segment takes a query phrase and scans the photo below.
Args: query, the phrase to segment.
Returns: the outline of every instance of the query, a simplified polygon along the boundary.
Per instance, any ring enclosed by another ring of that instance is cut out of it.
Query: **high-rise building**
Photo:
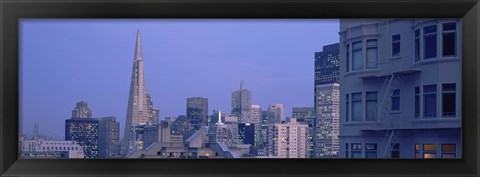
[[[315,153],[315,157],[320,158],[334,158],[338,157],[339,149],[339,121],[340,107],[339,103],[340,93],[340,87],[338,83],[334,83],[330,84],[322,84],[316,86],[316,102],[316,119],[315,123],[316,128],[315,133],[315,145],[314,149]]]
[[[270,104],[268,108],[268,124],[272,124],[285,122],[286,121],[284,105],[282,104],[277,103],[275,104]]]
[[[218,143],[222,143],[226,145],[228,146],[226,147],[236,147],[239,142],[238,141],[238,122],[237,117],[231,116],[229,116],[225,114],[222,114],[219,110],[216,114],[217,123],[209,125],[209,141],[211,144]],[[222,116],[225,121],[225,123],[222,122]]]
[[[119,155],[120,151],[120,131],[119,133],[120,127],[120,123],[116,121],[116,117],[104,117],[96,119],[99,121],[99,129],[98,150],[99,148],[98,157],[101,158],[105,158],[116,157]]]
[[[152,125],[145,125],[143,131],[143,149],[147,149],[150,145],[156,142],[158,142],[158,124],[154,124]]]
[[[231,105],[232,109],[231,114],[233,116],[238,117],[238,123],[251,123],[250,115],[251,113],[251,91],[248,90],[243,88],[243,80],[240,85],[240,89],[232,93]]]
[[[254,124],[246,123],[239,123],[238,126],[238,132],[239,140],[241,144],[249,144],[253,146],[255,141],[255,126]]]
[[[138,30],[137,33],[136,44],[135,51],[132,72],[130,87],[126,119],[124,135],[122,149],[122,154],[126,154],[136,149],[136,143],[135,136],[131,135],[135,133],[135,126],[149,122],[154,123],[158,122],[159,110],[153,109],[153,104],[150,97],[147,93],[145,81],[144,76],[144,70],[142,52],[140,36],[140,32]]]
[[[297,119],[297,122],[307,124],[308,126],[308,157],[313,158],[315,157],[314,152],[314,144],[315,124],[315,119],[314,108],[312,107],[293,107],[292,110],[292,117]]]
[[[193,125],[196,130],[200,129],[200,127],[205,126],[207,125],[208,117],[208,100],[207,98],[197,97],[193,97],[191,98],[187,98],[186,113],[186,115],[191,124]]]
[[[99,121],[92,118],[72,118],[65,120],[65,141],[74,141],[78,143],[82,147],[84,152],[85,158],[98,158],[98,154],[99,126]]]
[[[338,142],[338,132],[339,126],[338,122],[339,116],[339,105],[338,101],[339,97],[339,84],[338,86],[339,78],[339,43],[323,46],[323,52],[315,52],[314,81],[314,113],[315,117],[313,134],[311,134],[314,142],[313,153],[311,156],[318,158],[332,158],[337,157],[339,145]]]
[[[88,103],[85,101],[81,101],[76,103],[76,107],[72,110],[72,118],[92,118],[92,112],[88,107]]]
[[[307,151],[308,145],[307,141],[308,135],[308,125],[298,123],[295,118],[291,118],[289,123],[287,123],[270,125],[271,129],[269,133],[272,137],[270,141],[270,147],[268,155],[271,156],[286,158],[307,158]]]
[[[254,136],[254,146],[257,146],[262,144],[263,143],[262,130],[262,111],[260,105],[252,105],[251,110],[251,117],[252,123],[254,126],[255,131]]]
[[[340,102],[340,157],[345,158],[462,158],[462,100],[462,60],[462,28],[461,19],[340,19],[340,26]]]

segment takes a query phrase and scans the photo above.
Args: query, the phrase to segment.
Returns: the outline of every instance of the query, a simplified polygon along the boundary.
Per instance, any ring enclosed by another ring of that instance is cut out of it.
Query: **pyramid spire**
[[[134,59],[135,61],[139,60],[143,60],[141,45],[141,42],[140,31],[141,30],[137,29],[137,36],[136,41],[135,54]]]

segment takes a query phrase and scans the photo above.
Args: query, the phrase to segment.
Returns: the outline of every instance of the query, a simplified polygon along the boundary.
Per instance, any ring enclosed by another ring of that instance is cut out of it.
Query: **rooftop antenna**
[[[240,90],[244,89],[243,88],[243,80],[241,80],[240,86]]]
[[[34,123],[34,139],[38,139],[39,135],[39,132],[38,123]]]

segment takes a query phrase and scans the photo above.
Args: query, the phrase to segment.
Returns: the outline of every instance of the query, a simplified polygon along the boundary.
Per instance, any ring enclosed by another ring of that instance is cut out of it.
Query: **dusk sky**
[[[115,116],[120,124],[121,138],[124,130],[137,29],[140,29],[147,91],[152,96],[154,107],[160,109],[160,118],[186,114],[186,97],[208,97],[209,115],[214,110],[231,113],[231,93],[239,88],[242,79],[245,88],[252,91],[252,103],[260,105],[266,111],[269,103],[284,103],[286,116],[291,116],[292,107],[313,107],[314,52],[321,51],[322,46],[338,42],[339,20],[189,20],[185,19],[143,20],[54,20],[22,19],[20,25],[20,131],[32,137],[34,123],[39,123],[40,134],[51,138],[64,139],[65,119],[69,119],[77,101],[87,101],[94,117]]]

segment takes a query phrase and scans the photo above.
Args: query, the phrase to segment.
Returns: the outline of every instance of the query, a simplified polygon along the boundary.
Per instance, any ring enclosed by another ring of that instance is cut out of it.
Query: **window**
[[[420,89],[417,85],[417,87],[415,87],[415,104],[414,102],[415,110],[414,108],[415,112],[415,118],[418,119],[420,115]]]
[[[454,83],[450,83],[452,84],[442,84],[442,116],[445,117],[452,117],[456,116],[456,84]]]
[[[429,118],[436,117],[436,109],[437,99],[436,95],[437,87],[436,85],[426,85],[423,87],[424,93],[424,116],[425,118]]]
[[[443,29],[442,28],[443,34],[442,32],[443,40],[443,56],[455,56],[456,54],[456,23],[454,22],[450,23],[445,23],[442,25]]]
[[[376,120],[377,108],[377,92],[366,92],[366,116],[367,114],[366,120],[369,121],[374,121]]]
[[[420,59],[420,30],[416,29],[418,30],[415,30],[415,45],[414,43],[415,47],[415,61],[419,61]]]
[[[376,39],[372,39],[366,41],[366,62],[367,63],[366,68],[369,69],[373,68],[377,68],[378,64],[378,43]]]
[[[346,151],[345,152],[346,156],[344,157],[349,158],[349,145],[350,144],[346,143],[345,144]]]
[[[420,144],[415,144],[415,150],[414,148],[415,152],[415,158],[420,158],[419,152],[420,150]]]
[[[351,149],[352,149],[351,156],[353,158],[361,158],[362,144],[360,143],[352,143],[351,146],[352,146]]]
[[[427,59],[436,57],[437,49],[437,35],[436,37],[437,30],[437,26],[435,25],[431,25],[423,28],[423,32],[424,36],[423,35],[424,43],[424,49],[423,47],[424,53],[424,59]]]
[[[391,110],[394,111],[400,111],[400,90],[398,89],[394,89],[392,94],[391,101],[392,105],[391,103]]]
[[[350,55],[349,57],[350,51],[349,44],[347,44],[346,47],[346,72],[349,72],[349,63]]]
[[[392,38],[392,57],[400,56],[400,34],[396,34],[398,35],[393,35]]]
[[[456,144],[442,144],[441,146],[442,154],[441,158],[456,158]]]
[[[392,147],[391,158],[400,158],[400,144],[398,143],[392,143]]]
[[[352,113],[351,118],[352,116],[352,121],[362,121],[362,93],[358,92],[360,93],[352,93]]]
[[[363,60],[362,55],[362,42],[360,41],[356,42],[353,42],[352,45],[352,70],[358,70],[362,69],[363,65],[362,64]]]
[[[436,158],[436,145],[434,144],[424,144],[423,147],[423,158]]]
[[[377,158],[377,144],[371,143],[366,143],[365,146],[366,153],[365,156],[367,158]]]
[[[350,102],[349,98],[349,94],[346,94],[346,110],[345,108],[346,114],[346,122],[350,121],[349,120],[349,115],[350,117],[349,110],[349,100]]]

